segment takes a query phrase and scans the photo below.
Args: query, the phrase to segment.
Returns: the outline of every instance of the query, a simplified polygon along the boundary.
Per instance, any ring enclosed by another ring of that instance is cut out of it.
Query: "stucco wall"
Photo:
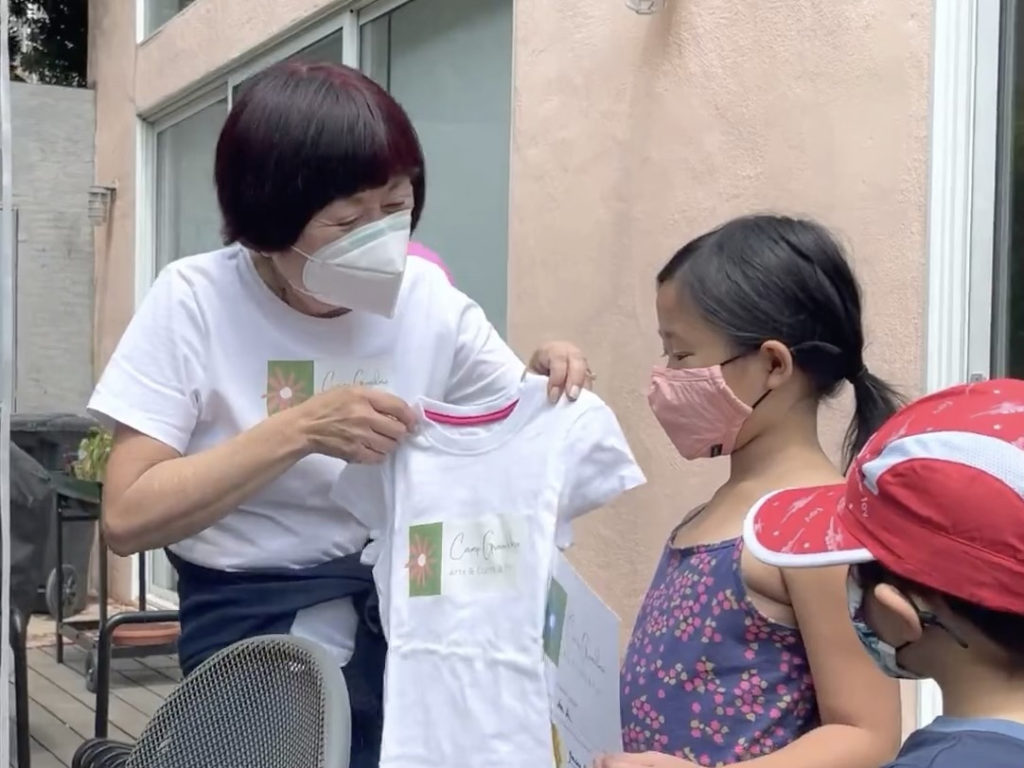
[[[928,0],[836,2],[832,0],[789,0],[784,3],[669,0],[663,13],[637,17],[620,1],[564,0],[554,13],[548,0],[517,0],[509,281],[510,336],[520,350],[552,335],[573,338],[586,349],[598,378],[597,391],[615,407],[650,483],[615,506],[580,523],[574,559],[590,582],[630,625],[669,531],[723,479],[727,462],[683,464],[650,415],[645,400],[648,373],[660,352],[653,307],[653,279],[657,270],[684,241],[733,215],[769,209],[814,216],[835,228],[849,246],[866,294],[870,368],[914,393],[922,380],[922,362],[932,5]],[[845,400],[826,409],[822,429],[830,445],[837,446],[850,411]]]
[[[93,247],[92,226],[88,219],[88,189],[93,183],[93,143],[94,115],[93,94],[90,90],[12,83],[13,198],[18,214],[17,271],[16,408],[21,412],[59,411],[82,412],[92,385]]]
[[[134,277],[136,116],[134,95],[135,47],[134,3],[115,4],[101,0],[89,0],[89,80],[95,90],[96,116],[95,171],[97,180],[105,184],[117,184],[117,192],[107,224],[96,228],[94,234],[95,260],[94,366],[96,374],[101,371],[132,315],[134,303]],[[108,581],[114,599],[125,601],[131,599],[131,562],[111,555]]]
[[[178,94],[200,79],[261,47],[324,10],[338,7],[338,0],[197,0],[159,29],[140,46],[138,54],[136,95],[140,112],[145,112]]]

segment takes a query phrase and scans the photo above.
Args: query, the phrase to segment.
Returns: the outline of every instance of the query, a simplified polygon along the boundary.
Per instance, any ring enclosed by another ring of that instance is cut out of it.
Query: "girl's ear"
[[[792,377],[794,370],[794,363],[791,351],[788,346],[779,341],[771,340],[763,343],[760,349],[759,354],[764,361],[768,376],[766,383],[768,389],[775,389],[783,385]]]

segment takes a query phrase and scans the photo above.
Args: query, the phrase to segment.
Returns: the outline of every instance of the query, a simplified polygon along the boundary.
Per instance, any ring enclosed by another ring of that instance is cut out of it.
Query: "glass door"
[[[154,274],[173,261],[188,255],[216,249],[222,246],[220,215],[213,182],[214,153],[219,133],[227,114],[227,97],[221,96],[181,112],[157,127],[155,140],[154,251]],[[173,606],[177,604],[177,575],[162,549],[147,553],[146,583],[148,600],[158,605]]]
[[[991,367],[993,375],[1024,378],[1024,5],[1018,0],[1006,0],[1003,5],[1001,32],[1002,57],[999,90],[999,115],[996,190],[996,220],[993,268]]]
[[[359,67],[389,90],[408,112],[423,144],[427,167],[428,191],[424,215],[414,237],[439,253],[452,271],[458,286],[482,306],[494,326],[504,333],[507,310],[507,260],[512,81],[513,0],[411,0],[380,16],[372,4],[362,12],[359,40]]]

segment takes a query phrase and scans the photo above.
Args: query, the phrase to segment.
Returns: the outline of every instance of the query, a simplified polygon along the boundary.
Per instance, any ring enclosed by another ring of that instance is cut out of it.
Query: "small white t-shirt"
[[[333,496],[373,530],[376,559],[374,570],[389,647],[385,683],[385,718],[380,768],[473,768],[484,765],[506,768],[538,768],[552,765],[553,755],[542,637],[548,581],[556,543],[567,545],[569,521],[607,503],[644,480],[612,411],[594,394],[587,392],[575,403],[548,404],[545,379],[529,375],[515,392],[499,401],[467,408],[420,399],[421,418],[414,433],[382,467],[348,466],[342,474]],[[353,494],[365,502],[377,495],[378,501],[361,508]],[[495,422],[486,418],[497,411],[506,415]]]
[[[197,454],[231,438],[273,414],[332,387],[356,385],[384,389],[411,403],[424,396],[468,404],[488,401],[517,384],[524,367],[487,320],[479,306],[451,285],[440,268],[420,259],[409,259],[395,317],[390,319],[355,311],[336,318],[315,318],[293,310],[264,285],[247,250],[237,245],[175,261],[163,269],[124,333],[91,398],[89,410],[107,424],[120,423],[167,444],[183,455]],[[368,538],[366,527],[328,498],[345,463],[339,460],[317,454],[303,459],[213,526],[171,547],[184,560],[224,571],[280,567],[307,567],[361,550]],[[323,643],[344,664],[351,655],[357,621],[351,600],[343,598],[299,613],[291,631]]]

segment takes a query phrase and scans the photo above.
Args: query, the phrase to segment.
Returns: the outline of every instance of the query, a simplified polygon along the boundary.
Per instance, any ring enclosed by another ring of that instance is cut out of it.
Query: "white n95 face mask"
[[[335,307],[364,311],[389,318],[394,316],[405,270],[412,220],[411,211],[402,211],[365,225],[318,249],[312,255],[292,247],[307,259],[302,275],[302,288],[305,293],[320,302]]]

